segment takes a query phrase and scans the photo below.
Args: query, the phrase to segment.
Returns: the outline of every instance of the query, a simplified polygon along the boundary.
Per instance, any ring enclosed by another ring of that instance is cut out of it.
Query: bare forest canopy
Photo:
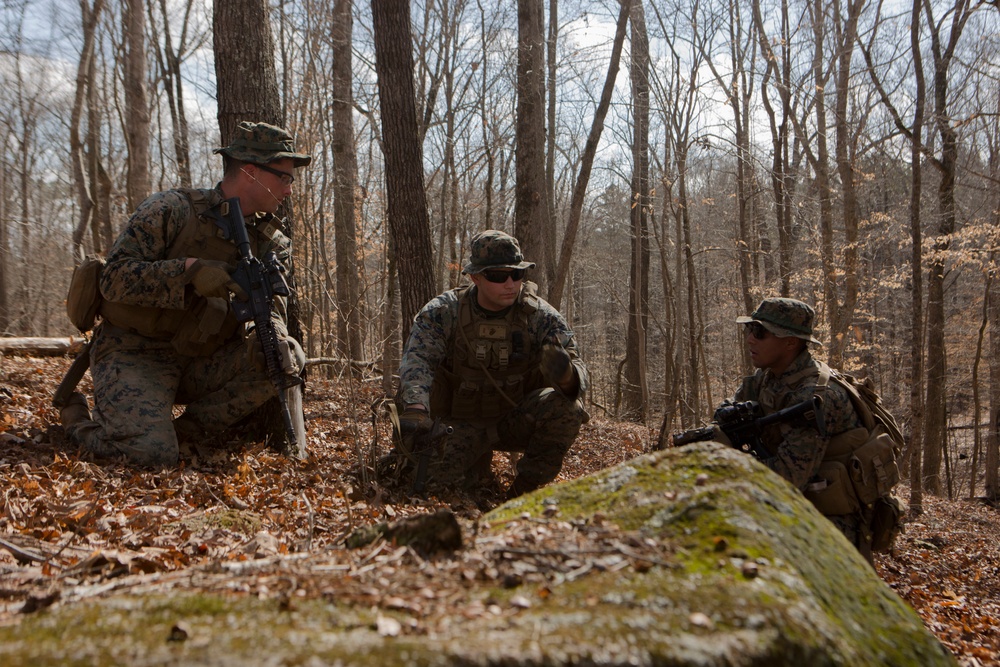
[[[1000,294],[994,279],[1000,208],[1000,14],[995,3],[797,0],[606,2],[411,2],[415,132],[422,156],[434,288],[456,286],[472,235],[487,227],[520,235],[541,290],[570,318],[593,376],[592,409],[678,429],[702,422],[748,370],[735,320],[768,295],[790,295],[816,305],[823,358],[871,379],[913,439],[919,489],[974,495],[981,491],[947,473],[952,459],[986,460],[986,492],[996,495],[997,414],[1000,407]],[[0,335],[62,337],[75,334],[64,313],[65,288],[78,255],[108,250],[137,201],[150,192],[179,185],[212,186],[222,170],[211,149],[220,144],[210,1],[16,0],[0,8]],[[392,248],[371,5],[327,0],[269,3],[282,119],[314,161],[297,175],[289,212],[304,346],[311,358],[381,359],[390,372],[412,312],[400,311],[396,249]],[[517,159],[539,165],[542,187],[528,192]],[[526,113],[536,114],[537,140],[516,142]],[[526,191],[537,207],[527,218],[519,206]],[[536,22],[518,26],[519,8]]]

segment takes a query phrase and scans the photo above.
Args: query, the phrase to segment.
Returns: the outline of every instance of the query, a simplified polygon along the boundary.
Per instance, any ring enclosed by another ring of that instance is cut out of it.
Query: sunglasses
[[[506,282],[509,277],[515,282],[522,280],[525,274],[525,269],[514,269],[512,270],[485,270],[481,273],[488,282],[502,284]]]
[[[256,164],[257,167],[279,178],[283,184],[287,186],[292,184],[294,182],[295,178],[293,174],[279,170],[273,168],[263,164]]]
[[[758,340],[763,340],[769,336],[772,333],[764,327],[761,323],[754,321],[752,322],[744,323],[745,331]]]

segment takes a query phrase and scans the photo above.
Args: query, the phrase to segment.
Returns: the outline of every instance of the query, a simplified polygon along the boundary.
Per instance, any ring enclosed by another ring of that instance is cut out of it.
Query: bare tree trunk
[[[990,325],[989,357],[989,394],[990,400],[989,421],[990,427],[986,437],[985,464],[985,484],[984,493],[987,499],[995,503],[1000,497],[1000,283],[997,279],[996,258],[995,253],[991,253],[991,261],[988,274],[989,288],[986,295]],[[990,174],[995,183],[1000,177],[1000,116],[995,116],[991,129],[990,156],[989,162]],[[994,205],[994,239],[1000,232],[1000,196]],[[1000,112],[1000,91],[998,91],[996,108]]]
[[[331,30],[333,39],[333,59],[332,146],[334,169],[334,218],[336,254],[337,301],[339,314],[337,325],[338,352],[344,359],[362,359],[362,351],[356,235],[357,199],[357,159],[354,140],[352,74],[352,0],[335,0],[333,22]]]
[[[265,122],[280,126],[284,124],[275,63],[274,44],[268,2],[264,0],[215,0],[213,14],[215,65],[218,90],[218,116],[222,146],[232,139],[240,121]]]
[[[376,67],[385,152],[388,201],[387,217],[398,269],[401,301],[401,312],[405,338],[410,323],[424,304],[434,296],[432,250],[423,174],[423,163],[418,135],[414,89],[409,4],[406,0],[372,0],[372,9],[376,56]]]
[[[8,273],[6,268],[12,264],[10,248],[10,233],[8,225],[8,199],[6,195],[8,191],[9,171],[5,161],[0,160],[0,337],[8,335],[12,318],[10,307],[10,300],[8,296]]]
[[[985,483],[984,496],[994,503],[1000,498],[1000,286],[994,278],[990,283],[988,297],[990,325],[990,347],[989,362],[990,392],[989,429],[986,440],[985,465]]]
[[[158,4],[162,26],[163,43],[156,41],[156,53],[159,70],[167,96],[168,108],[170,116],[174,151],[180,185],[187,187],[191,186],[189,131],[184,104],[184,90],[181,66],[186,48],[187,34],[194,0],[186,0],[183,12],[178,12],[173,8],[168,12],[166,0],[159,0]],[[178,13],[182,14],[181,33],[175,48],[173,41],[170,22],[175,21]],[[149,7],[150,24],[156,26],[152,13],[152,1]]]
[[[814,107],[816,131],[815,152],[809,152],[810,161],[815,173],[815,183],[819,205],[820,246],[823,276],[823,290],[827,319],[831,325],[839,321],[839,307],[836,289],[838,264],[834,254],[833,221],[833,196],[829,168],[829,151],[827,139],[826,91],[828,78],[826,70],[825,35],[827,27],[825,23],[825,8],[822,0],[813,0],[810,6],[813,37],[812,86],[816,96]],[[830,360],[831,365],[840,366],[840,358],[834,354]],[[839,348],[831,344],[833,352]],[[831,343],[835,333],[831,330]]]
[[[839,0],[834,0],[834,16],[836,29],[837,75],[835,106],[835,157],[842,196],[842,216],[844,227],[844,239],[842,260],[834,263],[840,265],[837,270],[842,274],[836,282],[843,285],[843,298],[830,313],[830,359],[836,366],[841,365],[858,297],[858,256],[859,210],[852,155],[854,144],[854,130],[848,122],[848,102],[852,94],[850,86],[851,68],[857,41],[857,26],[860,13],[866,4],[866,0],[847,0],[847,13],[843,16]],[[834,291],[835,299],[840,299]]]
[[[85,2],[81,2],[83,42],[76,78],[76,88],[70,120],[70,149],[72,158],[74,182],[80,211],[80,215],[72,237],[74,255],[78,260],[83,258],[83,239],[88,229],[92,228],[96,213],[96,203],[94,199],[92,187],[89,181],[91,172],[87,165],[88,158],[84,140],[81,136],[81,125],[90,87],[94,84],[91,79],[92,63],[94,55],[95,33],[100,14],[104,6],[104,0],[95,0],[93,7],[88,7]]]
[[[648,79],[649,61],[648,38],[641,0],[632,0],[630,13],[632,53],[631,72],[633,120],[633,155],[632,198],[630,210],[632,251],[630,281],[629,316],[627,334],[624,398],[624,417],[642,422],[646,421],[648,406],[648,386],[646,380],[646,332],[648,316],[649,280],[649,249],[648,226],[649,190],[649,83]]]
[[[911,230],[911,302],[912,318],[910,327],[911,389],[910,401],[911,405],[910,468],[910,486],[909,511],[912,517],[922,514],[923,480],[922,454],[924,439],[923,419],[924,398],[923,293],[922,237],[921,208],[922,186],[922,137],[926,94],[920,43],[920,28],[921,0],[913,0],[911,19],[911,51],[914,62],[916,90],[910,154],[911,160],[910,224]]]
[[[753,73],[748,69],[755,59],[754,36],[745,32],[739,3],[728,3],[728,31],[729,61],[734,64],[727,81],[714,64],[715,59],[711,44],[702,35],[696,35],[702,59],[710,68],[733,113],[733,130],[736,152],[737,245],[740,286],[744,312],[751,312],[755,304],[752,292],[752,260],[760,251],[756,226],[751,224],[749,205],[753,192],[753,162],[750,143],[750,129],[752,81]]]
[[[544,59],[545,53],[543,0],[518,0],[518,32],[516,154],[515,235],[527,260],[541,262],[545,257],[544,239],[546,227],[552,223],[548,218],[549,206],[547,200],[545,174],[545,76]],[[540,294],[547,294],[546,273],[537,270],[531,277],[538,283]]]
[[[981,415],[980,370],[982,363],[983,350],[986,333],[989,323],[990,294],[992,280],[989,270],[984,275],[983,303],[980,326],[978,332],[972,372],[973,410],[973,449],[971,459],[971,466],[969,498],[974,500],[982,446],[981,428],[980,423]],[[990,252],[990,262],[993,261],[995,253]]]
[[[489,33],[486,23],[486,12],[483,0],[477,0],[480,20],[479,33],[480,62],[478,68],[480,92],[478,101],[479,120],[482,132],[481,140],[483,145],[484,159],[486,163],[486,178],[483,186],[485,203],[483,214],[484,228],[493,228],[493,189],[495,177],[496,161],[492,130],[490,120],[490,109],[487,99],[487,93],[489,86],[488,64],[489,60]]]
[[[221,145],[227,145],[233,137],[240,121],[265,122],[277,125],[284,125],[275,64],[275,49],[267,0],[215,0],[213,18],[214,46]],[[289,334],[305,344],[299,316],[300,308],[295,286],[296,280],[294,256],[287,277],[292,291],[288,300],[287,321]],[[259,427],[263,432],[274,434],[279,443],[285,438],[279,401],[275,397],[258,416]],[[275,213],[280,218],[286,218],[284,233],[292,238],[293,226],[290,213],[286,204]]]
[[[543,228],[544,270],[546,277],[545,283],[549,288],[549,297],[551,300],[551,289],[557,279],[557,259],[556,255],[557,241],[555,202],[555,170],[557,110],[557,52],[559,28],[558,17],[558,0],[549,0],[547,51],[546,63],[547,67],[547,122],[545,168],[547,215],[548,224]]]
[[[150,117],[147,90],[145,23],[145,0],[127,0],[124,18],[124,39],[126,46],[124,69],[124,87],[126,111],[127,115],[125,133],[128,150],[127,194],[129,210],[133,210],[150,193],[149,156],[150,134]]]
[[[792,216],[793,210],[791,195],[794,183],[791,177],[790,141],[791,91],[791,32],[787,0],[781,0],[781,38],[774,40],[781,48],[780,58],[773,50],[772,42],[765,29],[761,8],[760,0],[753,0],[753,14],[761,50],[767,65],[761,85],[761,101],[769,120],[772,150],[772,160],[770,174],[775,206],[775,215],[778,234],[778,271],[780,283],[780,295],[790,297],[790,282],[794,249],[794,238],[792,234]],[[780,121],[768,95],[768,83],[773,78],[780,97]]]
[[[548,300],[556,309],[560,308],[583,208],[584,200],[598,146],[613,93],[620,65],[620,60],[629,17],[629,2],[623,2],[621,6],[613,47],[607,74],[601,96],[581,159],[580,168],[572,195],[569,216],[564,235],[555,278],[551,286]]]
[[[383,372],[382,385],[383,392],[387,396],[394,395],[396,390],[393,380],[393,370],[399,367],[401,353],[400,310],[397,306],[398,284],[398,274],[396,268],[396,254],[393,240],[391,234],[386,247],[386,265],[384,290],[385,298],[385,313],[381,355]]]
[[[950,238],[956,227],[956,208],[955,195],[958,154],[958,140],[956,128],[951,119],[949,107],[949,68],[965,25],[975,8],[966,0],[956,0],[946,45],[941,40],[945,29],[941,23],[935,24],[926,8],[932,39],[931,47],[934,60],[933,90],[935,110],[934,115],[936,128],[941,140],[940,157],[934,162],[940,177],[938,189],[938,227],[928,279],[928,295],[927,392],[925,410],[925,434],[923,464],[924,483],[927,490],[935,494],[941,493],[940,470],[945,439],[946,416],[947,410],[945,389],[947,377],[944,300],[945,254],[950,246]]]

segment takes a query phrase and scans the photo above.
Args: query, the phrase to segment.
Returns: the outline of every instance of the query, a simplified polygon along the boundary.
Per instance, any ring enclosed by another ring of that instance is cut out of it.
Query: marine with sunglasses
[[[516,238],[503,232],[489,229],[473,237],[469,261],[463,271],[472,283],[434,297],[416,316],[401,360],[399,393],[401,448],[412,453],[414,439],[430,430],[436,417],[454,429],[437,443],[428,464],[428,482],[474,489],[489,471],[494,451],[523,452],[505,497],[513,498],[551,482],[559,473],[566,454],[588,416],[581,403],[589,378],[566,318],[536,294],[534,283],[526,280],[526,272],[536,264],[525,261]]]
[[[814,309],[804,302],[787,298],[766,298],[750,316],[740,316],[736,321],[745,326],[744,339],[756,373],[744,379],[732,402],[758,401],[765,416],[819,395],[822,402],[821,414],[806,416],[766,427],[761,438],[766,454],[762,462],[802,491],[825,516],[836,525],[871,563],[871,531],[850,481],[828,471],[841,471],[840,458],[847,460],[855,448],[866,442],[868,435],[847,391],[836,381],[830,381],[831,371],[826,364],[812,357],[809,346],[823,344],[813,336]]]
[[[124,458],[134,464],[153,467],[175,466],[179,459],[179,442],[219,434],[277,395],[266,373],[257,335],[238,323],[230,303],[231,293],[244,300],[248,296],[230,275],[240,257],[236,243],[222,234],[215,211],[230,198],[239,198],[254,257],[264,257],[271,251],[284,266],[290,257],[290,240],[280,231],[281,221],[273,215],[291,191],[295,168],[309,165],[310,155],[295,152],[291,133],[267,123],[241,122],[230,145],[215,150],[223,156],[223,180],[213,189],[178,188],[153,194],[140,203],[110,251],[100,276],[100,321],[89,349],[95,408],[92,415],[82,393],[73,392],[59,415],[70,441],[98,458]],[[306,361],[300,344],[287,334],[285,299],[275,298],[272,312],[284,373],[298,374]],[[183,414],[173,419],[174,405],[186,405]]]

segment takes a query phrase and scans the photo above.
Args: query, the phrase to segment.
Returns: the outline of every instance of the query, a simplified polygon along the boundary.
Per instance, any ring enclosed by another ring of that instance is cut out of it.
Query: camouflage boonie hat
[[[767,298],[762,301],[757,308],[749,317],[743,316],[737,318],[736,322],[742,324],[753,322],[758,322],[777,337],[796,337],[818,345],[823,344],[813,336],[813,321],[816,313],[813,308],[804,302],[787,298]]]
[[[237,127],[232,143],[228,146],[215,149],[215,152],[243,162],[258,164],[264,164],[285,158],[292,158],[294,167],[302,167],[311,163],[311,155],[294,152],[293,138],[291,134],[282,128],[265,123],[253,123],[243,120]]]
[[[464,274],[476,274],[488,269],[499,268],[520,269],[535,268],[535,263],[525,261],[517,240],[512,236],[497,230],[487,230],[476,235],[472,240],[470,254],[470,260],[463,270]]]

